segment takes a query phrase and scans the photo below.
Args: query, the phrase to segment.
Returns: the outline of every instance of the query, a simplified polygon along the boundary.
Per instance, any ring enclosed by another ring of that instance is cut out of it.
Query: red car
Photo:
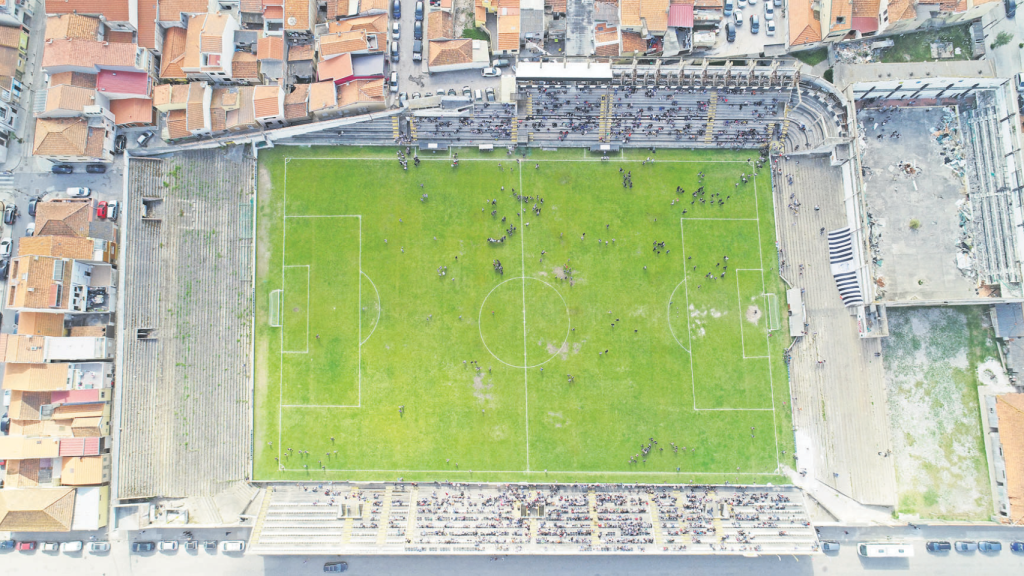
[[[16,543],[16,551],[32,551],[36,549],[37,543],[33,541],[24,541]]]
[[[105,201],[99,201],[97,208],[97,219],[106,219],[108,211],[108,203]]]

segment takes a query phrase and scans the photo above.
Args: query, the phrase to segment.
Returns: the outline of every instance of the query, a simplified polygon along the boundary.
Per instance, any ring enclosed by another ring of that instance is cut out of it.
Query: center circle
[[[480,309],[479,321],[480,333],[484,346],[498,361],[515,368],[530,368],[542,365],[556,356],[569,353],[567,342],[570,329],[569,309],[564,299],[554,286],[537,278],[518,277],[506,280],[495,286],[486,297]]]

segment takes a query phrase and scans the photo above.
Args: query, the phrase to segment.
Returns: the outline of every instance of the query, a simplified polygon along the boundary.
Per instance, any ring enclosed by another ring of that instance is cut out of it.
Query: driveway
[[[742,0],[737,0],[736,8],[743,13],[743,24],[737,27],[736,41],[732,42],[727,41],[725,30],[725,21],[735,22],[734,15],[723,19],[722,29],[718,36],[718,44],[706,54],[717,56],[756,55],[763,52],[765,44],[786,44],[788,32],[788,17],[782,17],[782,7],[774,6],[774,18],[776,29],[774,36],[767,36],[764,0],[752,0],[752,5]],[[756,34],[752,34],[750,28],[750,16],[757,14],[760,21],[760,31]]]

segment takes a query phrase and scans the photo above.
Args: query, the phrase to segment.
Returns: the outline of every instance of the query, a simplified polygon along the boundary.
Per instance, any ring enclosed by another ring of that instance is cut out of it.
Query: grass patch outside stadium
[[[605,161],[582,150],[533,151],[520,163],[498,151],[489,156],[467,149],[454,169],[447,153],[423,153],[421,166],[402,171],[393,148],[282,148],[261,152],[258,220],[256,385],[254,479],[259,480],[413,480],[607,482],[786,482],[779,469],[792,455],[788,378],[781,351],[787,345],[784,289],[775,271],[775,231],[769,169],[736,187],[754,151],[659,151],[650,164],[636,151]],[[700,172],[704,172],[705,199],[718,192],[729,200],[691,204]],[[651,437],[659,441],[650,454],[629,463]],[[623,188],[621,168],[632,173],[633,188]]]

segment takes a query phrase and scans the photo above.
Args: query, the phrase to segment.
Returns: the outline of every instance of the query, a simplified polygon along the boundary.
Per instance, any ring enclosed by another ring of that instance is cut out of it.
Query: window
[[[57,282],[61,282],[64,277],[64,260],[55,260],[54,263],[53,276],[53,280]]]

